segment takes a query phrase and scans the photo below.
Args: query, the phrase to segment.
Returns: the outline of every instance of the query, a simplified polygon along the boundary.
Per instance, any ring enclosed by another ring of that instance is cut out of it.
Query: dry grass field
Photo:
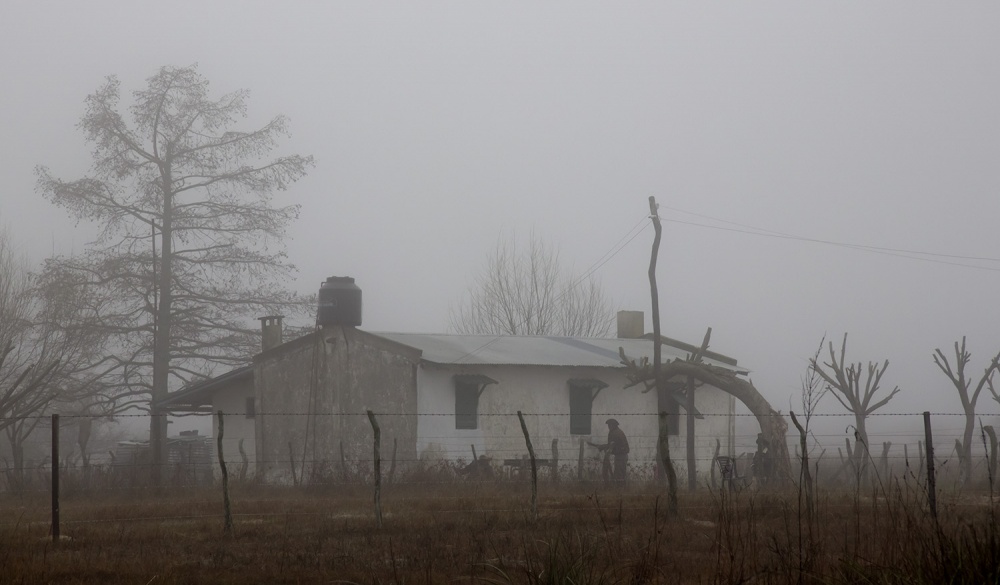
[[[532,518],[529,484],[519,482],[474,483],[455,480],[387,486],[382,493],[383,527],[377,529],[370,486],[336,485],[290,488],[238,485],[231,490],[234,531],[225,535],[221,488],[128,492],[67,490],[60,505],[62,539],[54,544],[50,530],[50,496],[43,490],[0,495],[0,583],[122,583],[137,584],[244,583],[872,583],[1000,583],[1000,536],[996,504],[987,492],[940,495],[938,524],[933,521],[923,494],[901,482],[864,492],[820,492],[814,519],[804,512],[797,489],[680,492],[678,516],[667,514],[665,487],[637,482],[622,491],[584,483],[539,484],[538,519]]]

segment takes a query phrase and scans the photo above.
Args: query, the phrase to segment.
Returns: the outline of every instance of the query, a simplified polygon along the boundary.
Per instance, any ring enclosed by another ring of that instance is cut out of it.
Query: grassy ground
[[[126,494],[76,492],[61,499],[61,542],[52,543],[49,498],[44,492],[0,496],[0,583],[19,583],[751,583],[1000,583],[1000,532],[989,494],[941,495],[939,523],[934,522],[920,493],[899,485],[867,494],[821,492],[814,519],[799,510],[798,491],[681,492],[679,517],[667,515],[663,487],[636,484],[623,491],[570,482],[540,485],[538,519],[531,516],[529,487],[523,483],[454,482],[388,486],[382,495],[383,529],[376,529],[371,489],[359,486],[280,488],[243,485],[232,488],[234,531],[224,535],[221,490],[180,490]]]

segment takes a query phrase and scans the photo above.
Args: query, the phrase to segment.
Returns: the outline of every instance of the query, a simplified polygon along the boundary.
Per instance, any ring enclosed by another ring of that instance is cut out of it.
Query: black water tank
[[[329,277],[320,287],[318,299],[317,324],[321,326],[334,325],[359,326],[362,322],[362,292],[352,277]]]

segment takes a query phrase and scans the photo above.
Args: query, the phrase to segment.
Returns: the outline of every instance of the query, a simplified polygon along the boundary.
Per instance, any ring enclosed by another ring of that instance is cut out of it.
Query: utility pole
[[[661,346],[660,320],[656,276],[656,266],[659,246],[661,241],[662,229],[654,196],[649,196],[650,213],[655,232],[654,241],[652,247],[648,276],[651,290],[651,305],[654,341],[654,356],[653,365],[654,379],[658,395],[663,385],[660,380]]]
[[[659,413],[659,437],[658,445],[661,465],[666,476],[668,484],[668,503],[672,514],[676,514],[676,474],[669,456],[669,444],[668,440],[669,430],[667,426],[668,418],[664,409],[665,402],[664,397],[667,390],[665,382],[661,378],[661,347],[662,341],[660,327],[660,319],[658,297],[658,289],[656,279],[656,266],[659,247],[662,235],[662,228],[658,213],[658,207],[653,196],[649,196],[650,215],[653,223],[655,234],[648,273],[651,292],[651,305],[653,325],[653,373]]]

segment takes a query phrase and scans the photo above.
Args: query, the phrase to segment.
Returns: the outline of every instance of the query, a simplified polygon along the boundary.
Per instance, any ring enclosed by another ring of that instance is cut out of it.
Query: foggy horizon
[[[113,74],[122,81],[121,109],[160,67],[198,65],[213,97],[248,88],[248,117],[235,127],[248,130],[279,114],[290,117],[291,134],[275,152],[315,155],[317,165],[274,202],[303,205],[286,243],[289,260],[299,268],[293,290],[312,295],[327,276],[353,276],[364,293],[363,330],[446,333],[449,307],[461,300],[501,235],[534,233],[560,250],[561,258],[577,275],[591,270],[618,309],[643,311],[650,331],[648,196],[656,196],[664,229],[657,270],[663,335],[696,345],[711,326],[711,350],[735,358],[776,410],[799,410],[800,380],[822,337],[838,348],[846,331],[848,362],[890,361],[880,396],[902,389],[881,413],[962,412],[957,393],[931,359],[937,347],[953,360],[952,344],[967,336],[971,374],[980,373],[1000,348],[996,294],[1000,278],[1000,171],[999,7],[992,5],[681,5],[640,2],[619,6],[585,3],[474,5],[452,4],[179,3],[169,9],[113,2],[80,4],[6,3],[0,10],[0,67],[6,87],[0,98],[5,193],[0,203],[0,223],[36,266],[49,255],[82,253],[95,232],[36,194],[34,168],[45,164],[57,178],[76,179],[89,173],[90,147],[77,127],[85,98]],[[1000,405],[985,391],[977,406],[984,424],[1000,423]],[[832,396],[825,398],[820,413],[844,411]],[[943,429],[961,426],[961,418],[940,422]],[[835,420],[832,436],[853,419]]]

